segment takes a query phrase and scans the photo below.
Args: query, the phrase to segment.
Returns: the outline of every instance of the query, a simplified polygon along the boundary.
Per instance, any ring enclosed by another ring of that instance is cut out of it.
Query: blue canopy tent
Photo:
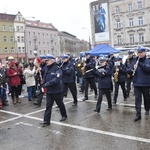
[[[113,48],[107,44],[100,44],[102,45],[97,45],[91,50],[90,51],[90,55],[93,56],[98,56],[102,54],[105,55],[115,54],[120,53],[120,51],[114,48]]]

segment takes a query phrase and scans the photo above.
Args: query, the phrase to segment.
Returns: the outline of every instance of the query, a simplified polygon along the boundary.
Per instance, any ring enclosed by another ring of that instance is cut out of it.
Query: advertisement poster
[[[108,4],[106,3],[100,3],[96,4],[92,6],[93,8],[93,17],[94,21],[95,33],[95,42],[108,41],[109,39],[109,33],[108,18]]]

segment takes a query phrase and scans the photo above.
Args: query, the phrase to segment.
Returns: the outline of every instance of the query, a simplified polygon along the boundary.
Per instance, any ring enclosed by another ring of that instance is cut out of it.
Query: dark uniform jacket
[[[150,86],[150,59],[146,58],[146,56],[144,57],[139,59],[139,61],[137,69],[136,68],[135,73],[133,77],[133,86],[137,86],[148,87]],[[136,63],[138,58],[136,58],[129,69],[128,68],[127,72],[132,73],[133,71],[133,67],[135,63]]]
[[[85,70],[87,71],[95,68],[96,63],[94,59],[92,58],[88,58],[90,59],[87,59],[85,63],[86,63]],[[87,78],[91,78],[95,77],[92,72],[93,71],[89,71],[91,72],[85,73],[84,77]]]
[[[52,94],[61,93],[62,89],[61,90],[62,85],[61,84],[62,72],[60,68],[55,64],[55,63],[51,65],[46,67],[44,76],[43,81],[44,79],[44,87],[46,87],[47,91],[48,94]]]
[[[126,80],[126,68],[124,64],[120,63],[120,66],[118,66],[119,70],[118,75],[118,82],[125,82]],[[116,66],[114,66],[113,69],[113,76],[116,71]]]
[[[111,86],[111,71],[110,67],[106,65],[107,66],[105,66],[102,68],[95,71],[95,74],[98,78],[98,87],[101,89],[110,88]]]
[[[2,67],[0,70],[0,86],[6,84],[8,81],[7,75],[4,69]]]
[[[62,70],[62,82],[65,83],[70,83],[74,82],[74,67],[72,63],[68,61],[66,63],[65,61],[61,68]]]

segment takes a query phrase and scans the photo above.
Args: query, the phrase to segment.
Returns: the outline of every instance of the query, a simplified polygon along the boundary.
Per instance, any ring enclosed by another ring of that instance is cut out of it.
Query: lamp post
[[[83,28],[85,27],[81,28],[84,29],[88,30],[89,42],[89,50],[91,50],[91,46],[90,37],[90,33],[88,28]]]

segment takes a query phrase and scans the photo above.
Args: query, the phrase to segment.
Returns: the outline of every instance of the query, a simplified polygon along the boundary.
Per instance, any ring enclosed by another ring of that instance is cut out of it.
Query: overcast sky
[[[39,20],[42,22],[48,23],[52,23],[59,31],[65,31],[76,36],[80,39],[83,39],[88,41],[89,34],[91,26],[90,25],[90,17],[89,4],[94,1],[96,0],[41,0],[43,1],[37,0],[0,0],[0,13],[4,13],[5,12],[9,14],[16,14],[19,10],[23,16],[26,17],[35,17],[35,20]],[[83,27],[88,29],[82,29]]]

